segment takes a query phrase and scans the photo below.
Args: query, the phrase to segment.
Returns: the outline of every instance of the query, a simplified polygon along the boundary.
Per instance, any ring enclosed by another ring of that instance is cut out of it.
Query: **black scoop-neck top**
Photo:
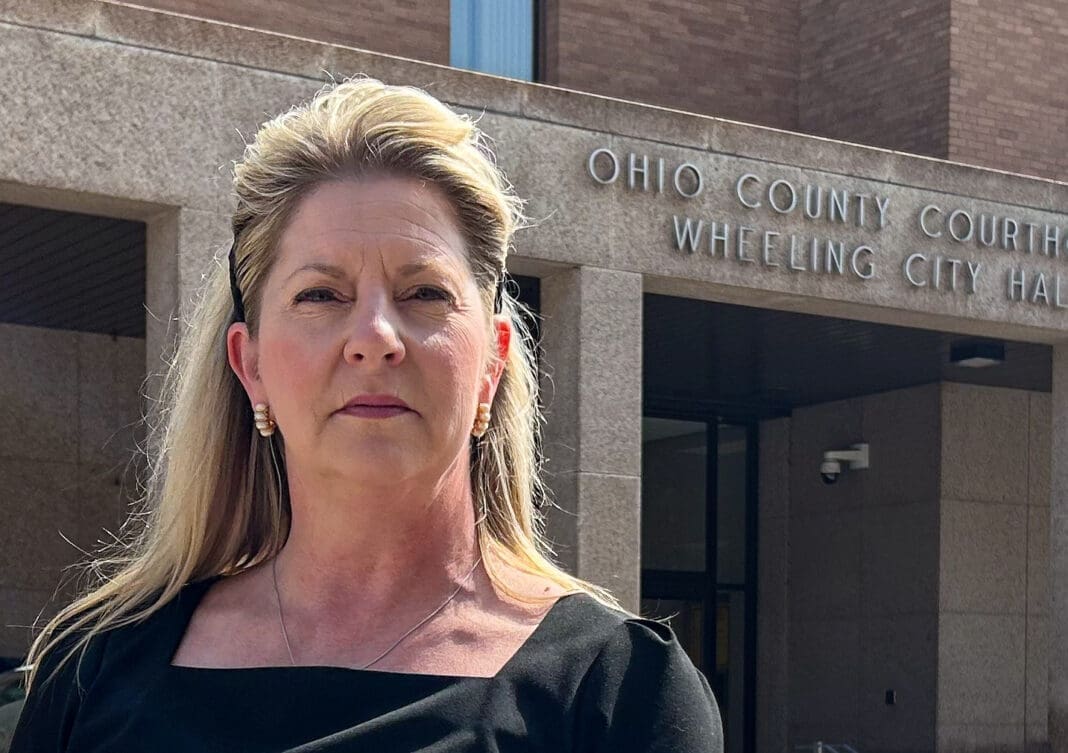
[[[321,666],[218,668],[177,666],[170,664],[197,604],[217,577],[187,585],[176,598],[142,622],[103,633],[91,640],[78,669],[77,655],[49,680],[63,648],[46,656],[12,739],[10,753],[268,753],[419,752],[430,753],[518,752],[717,753],[723,750],[720,716],[707,680],[689,659],[669,627],[612,610],[584,593],[564,595],[555,603],[523,645],[494,677],[466,677]]]

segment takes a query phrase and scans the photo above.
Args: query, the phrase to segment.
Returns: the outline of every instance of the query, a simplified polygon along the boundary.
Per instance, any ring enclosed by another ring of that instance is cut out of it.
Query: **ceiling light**
[[[1005,359],[1005,352],[1004,345],[1000,343],[978,342],[969,342],[952,345],[951,350],[951,362],[958,366],[972,368],[983,368],[1003,363]]]

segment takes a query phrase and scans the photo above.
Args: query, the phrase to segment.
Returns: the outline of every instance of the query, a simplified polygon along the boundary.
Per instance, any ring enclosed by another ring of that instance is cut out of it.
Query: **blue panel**
[[[488,73],[526,80],[533,80],[534,49],[534,17],[533,0],[450,0],[450,65]]]

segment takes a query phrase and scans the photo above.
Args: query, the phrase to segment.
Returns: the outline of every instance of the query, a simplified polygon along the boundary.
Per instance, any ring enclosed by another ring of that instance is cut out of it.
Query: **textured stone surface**
[[[18,505],[11,513],[5,514],[5,525],[0,526],[0,551],[4,559],[4,566],[0,572],[0,586],[27,589],[53,589],[59,581],[62,568],[83,558],[79,551],[63,538],[68,538],[78,546],[84,546],[83,528],[79,512],[78,477],[79,467],[76,463],[2,459],[0,463],[0,478],[4,483],[6,505]]]
[[[1051,480],[1049,546],[1049,586],[1050,595],[1049,648],[1049,705],[1048,726],[1049,738],[1052,743],[1063,747],[1068,739],[1068,345],[1054,346],[1052,363],[1051,426]]]
[[[865,396],[863,400],[863,440],[870,444],[871,467],[861,472],[865,477],[867,495],[865,501],[870,504],[925,504],[932,509],[939,492],[940,462],[940,386],[934,384]]]
[[[785,516],[788,512],[790,473],[790,429],[791,423],[789,418],[779,418],[760,422],[759,430],[759,459],[758,466],[759,474],[758,485],[759,515],[763,519]]]
[[[184,206],[224,214],[231,211],[232,161],[240,159],[247,143],[251,142],[260,126],[294,106],[311,99],[324,83],[292,75],[281,75],[265,71],[241,69],[225,66],[217,66],[220,94],[213,104],[213,116],[218,128],[213,134],[218,150],[213,162],[207,165],[211,173],[211,185],[216,191],[215,201],[207,206],[184,204]]]
[[[939,617],[938,718],[940,738],[956,725],[1019,725],[1021,732],[1025,721],[1025,688],[1026,628],[1024,615],[991,615],[942,613]]]
[[[791,741],[794,745],[819,739],[828,741],[855,740],[859,731],[858,710],[861,665],[860,626],[858,620],[814,620],[792,623],[789,643],[792,660],[789,680],[790,696]],[[804,647],[805,651],[800,653],[798,647]]]
[[[953,612],[989,612],[1023,614],[1026,608],[1027,584],[1027,508],[1015,505],[948,500],[943,500],[941,512],[941,548],[940,605],[942,610]]]
[[[81,462],[121,467],[130,459],[143,439],[141,387],[144,379],[145,341],[139,338],[118,338],[90,333],[77,333],[78,373],[78,397],[79,457]]]
[[[544,391],[547,417],[545,451],[554,472],[579,471],[637,476],[640,472],[641,365],[634,356],[641,351],[641,279],[635,275],[581,266],[541,280],[542,345],[545,353],[543,364],[550,377]]]
[[[146,412],[154,414],[157,399],[160,393],[165,365],[169,363],[176,345],[179,331],[178,320],[180,307],[179,246],[179,230],[180,210],[158,212],[146,225],[145,336]]]
[[[791,516],[789,530],[790,554],[790,594],[789,607],[792,620],[846,618],[855,618],[860,614],[862,542],[858,533],[861,527],[862,512],[857,508],[835,513],[800,517]]]
[[[639,605],[640,577],[640,483],[637,477],[581,473],[576,475],[581,503],[578,509],[578,576],[609,589],[625,607],[637,612]]]
[[[942,420],[942,496],[953,499],[1027,504],[1028,496],[1028,446],[1029,393],[1021,390],[1000,389],[953,383],[943,385]]]
[[[908,505],[864,507],[862,514],[860,593],[862,614],[866,616],[880,616],[892,619],[895,615],[933,614],[937,606],[939,581],[939,555],[938,510],[932,498],[927,501]]]
[[[0,4],[0,18],[9,23],[30,26],[42,26],[50,29],[88,36],[94,33],[101,12],[107,6],[103,3],[91,2],[82,2],[78,0],[3,0]]]
[[[178,220],[179,292],[183,321],[188,321],[194,300],[203,291],[207,275],[217,268],[228,271],[227,255],[232,241],[230,219],[219,214],[183,209]]]
[[[860,626],[861,644],[866,649],[861,653],[858,707],[861,736],[865,750],[900,751],[930,751],[934,749],[937,672],[937,616],[930,613],[923,615],[900,615],[862,621]],[[896,705],[885,705],[885,693],[892,689],[896,695]]]
[[[1048,506],[1050,502],[1051,426],[1051,394],[1032,392],[1030,396],[1030,423],[1028,459],[1029,501],[1032,505]]]
[[[0,457],[45,460],[54,459],[77,462],[79,446],[78,417],[78,338],[76,333],[18,325],[2,324],[0,328],[0,374],[5,375],[0,381]]]
[[[78,470],[78,512],[80,528],[88,545],[95,546],[113,543],[131,510],[131,503],[136,494],[137,475],[144,464],[135,461],[122,467],[82,464]]]
[[[1028,514],[1027,549],[1028,553],[1027,570],[1027,610],[1028,614],[1048,615],[1050,608],[1050,541],[1049,537],[1050,527],[1050,507],[1029,507]]]
[[[566,472],[552,475],[548,479],[557,507],[548,511],[546,533],[556,553],[556,560],[569,572],[608,589],[630,610],[638,612],[640,596],[640,478],[636,476],[617,476],[587,473]]]
[[[994,751],[1007,753],[1024,749],[1025,728],[1021,725],[979,724],[964,725],[939,724],[937,751],[948,753],[984,753]]]
[[[1024,750],[1028,753],[1047,753],[1051,750],[1047,724],[1043,723],[1044,724],[1028,725],[1025,730],[1026,738]]]
[[[1048,701],[1049,640],[1048,617],[1029,615],[1027,619],[1026,678],[1026,722],[1029,727],[1038,727],[1044,730],[1047,725]]]
[[[573,472],[547,473],[545,481],[551,492],[553,504],[544,510],[545,520],[545,533],[555,553],[555,561],[569,573],[576,574],[578,569],[578,516],[577,512],[580,494],[578,473]]]
[[[21,148],[6,150],[0,156],[0,178],[16,181],[161,203],[212,206],[216,197],[215,172],[220,161],[220,143],[225,129],[216,106],[220,91],[219,66],[208,61],[175,56],[124,45],[111,45],[61,34],[11,27],[3,30],[4,55],[0,75],[5,82],[5,107],[0,115],[0,128]],[[41,86],[40,81],[60,81],[58,92]]]
[[[588,131],[488,113],[478,123],[491,138],[494,151],[520,196],[528,200],[525,210],[535,227],[522,230],[516,235],[516,252],[520,255],[594,266],[606,266],[617,233],[627,229],[604,221],[610,217],[620,217],[621,195],[611,190],[591,190],[584,159],[576,160],[574,155],[585,155],[607,143],[605,135]],[[575,196],[583,196],[583,201],[573,201]]]

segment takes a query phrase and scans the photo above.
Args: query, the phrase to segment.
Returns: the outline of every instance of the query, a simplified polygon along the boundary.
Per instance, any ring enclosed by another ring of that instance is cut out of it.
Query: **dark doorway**
[[[685,415],[648,404],[643,418],[642,487],[642,615],[668,619],[685,650],[710,682],[723,716],[727,753],[747,753],[752,750],[752,712],[754,700],[756,579],[755,574],[755,519],[757,422],[712,415]]]

